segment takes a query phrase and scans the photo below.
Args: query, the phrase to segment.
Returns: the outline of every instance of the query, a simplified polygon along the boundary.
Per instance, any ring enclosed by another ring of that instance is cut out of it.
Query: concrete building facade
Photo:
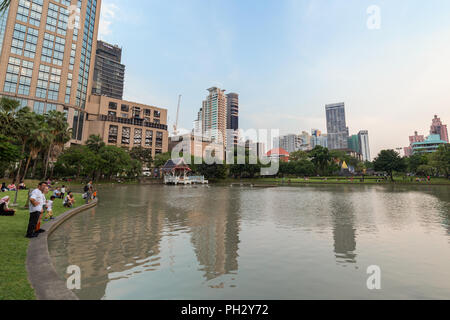
[[[27,106],[37,113],[43,114],[52,110],[63,112],[67,115],[68,123],[73,130],[72,143],[79,144],[86,140],[86,105],[91,88],[94,64],[93,63],[99,24],[101,0],[72,1],[66,0],[55,1],[33,0],[19,0],[11,2],[9,9],[0,19],[0,95],[9,97],[20,101],[23,106]],[[78,7],[80,15],[72,20],[74,6]]]
[[[127,148],[140,147],[152,150],[152,156],[154,157],[158,154],[164,153],[168,151],[168,137],[167,110],[162,108],[97,95],[91,95],[87,107],[88,114],[87,121],[87,135],[100,135],[106,144]]]

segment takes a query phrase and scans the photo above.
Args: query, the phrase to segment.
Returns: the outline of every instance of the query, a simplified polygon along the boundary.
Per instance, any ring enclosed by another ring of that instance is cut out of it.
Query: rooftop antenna
[[[174,136],[177,136],[178,134],[179,115],[181,104],[182,95],[179,95],[177,111],[176,117],[176,121],[173,127],[174,131],[173,132]]]

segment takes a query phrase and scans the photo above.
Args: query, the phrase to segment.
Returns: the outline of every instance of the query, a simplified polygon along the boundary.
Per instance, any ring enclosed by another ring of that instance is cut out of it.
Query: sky
[[[123,48],[123,62],[126,66],[124,99],[169,109],[170,131],[176,117],[178,95],[183,95],[179,126],[189,129],[207,94],[207,88],[214,86],[240,94],[240,128],[245,129],[280,129],[282,134],[308,132],[314,127],[326,132],[325,104],[345,102],[348,126],[352,135],[362,130],[369,130],[372,158],[381,150],[408,146],[408,137],[416,130],[428,136],[433,116],[438,114],[445,124],[450,124],[450,0],[369,0],[132,0],[103,0],[99,38]],[[379,28],[368,28],[368,22],[379,22]],[[377,5],[379,15],[367,9]]]

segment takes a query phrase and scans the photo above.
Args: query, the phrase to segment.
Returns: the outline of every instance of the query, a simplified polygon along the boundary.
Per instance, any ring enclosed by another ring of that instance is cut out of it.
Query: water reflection
[[[344,195],[340,193],[334,193],[332,198],[330,201],[330,206],[332,209],[332,221],[333,227],[334,249],[336,256],[336,261],[339,263],[356,263],[356,231],[354,221],[354,210],[352,202],[350,201],[350,197]],[[350,192],[345,186],[342,190],[345,194]]]
[[[450,255],[450,188],[426,188],[366,186],[330,186],[289,188],[199,187],[126,186],[100,189],[101,202],[97,208],[71,219],[55,232],[50,239],[49,248],[57,271],[63,278],[67,266],[75,264],[82,269],[82,289],[75,293],[82,299],[194,299],[223,298],[244,299],[251,298],[270,299],[333,298],[335,290],[342,292],[339,298],[360,298],[370,293],[364,291],[366,275],[363,269],[375,262],[383,266],[392,288],[384,291],[380,298],[403,297],[408,294],[401,290],[419,278],[423,281],[420,290],[427,297],[439,292],[439,297],[450,295],[450,260],[442,258]]]

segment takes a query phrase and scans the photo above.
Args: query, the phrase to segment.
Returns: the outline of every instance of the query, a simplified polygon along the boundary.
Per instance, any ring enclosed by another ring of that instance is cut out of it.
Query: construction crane
[[[177,111],[176,117],[176,121],[173,127],[174,131],[173,132],[174,136],[177,136],[178,134],[178,130],[179,116],[181,104],[182,95],[179,95]]]

